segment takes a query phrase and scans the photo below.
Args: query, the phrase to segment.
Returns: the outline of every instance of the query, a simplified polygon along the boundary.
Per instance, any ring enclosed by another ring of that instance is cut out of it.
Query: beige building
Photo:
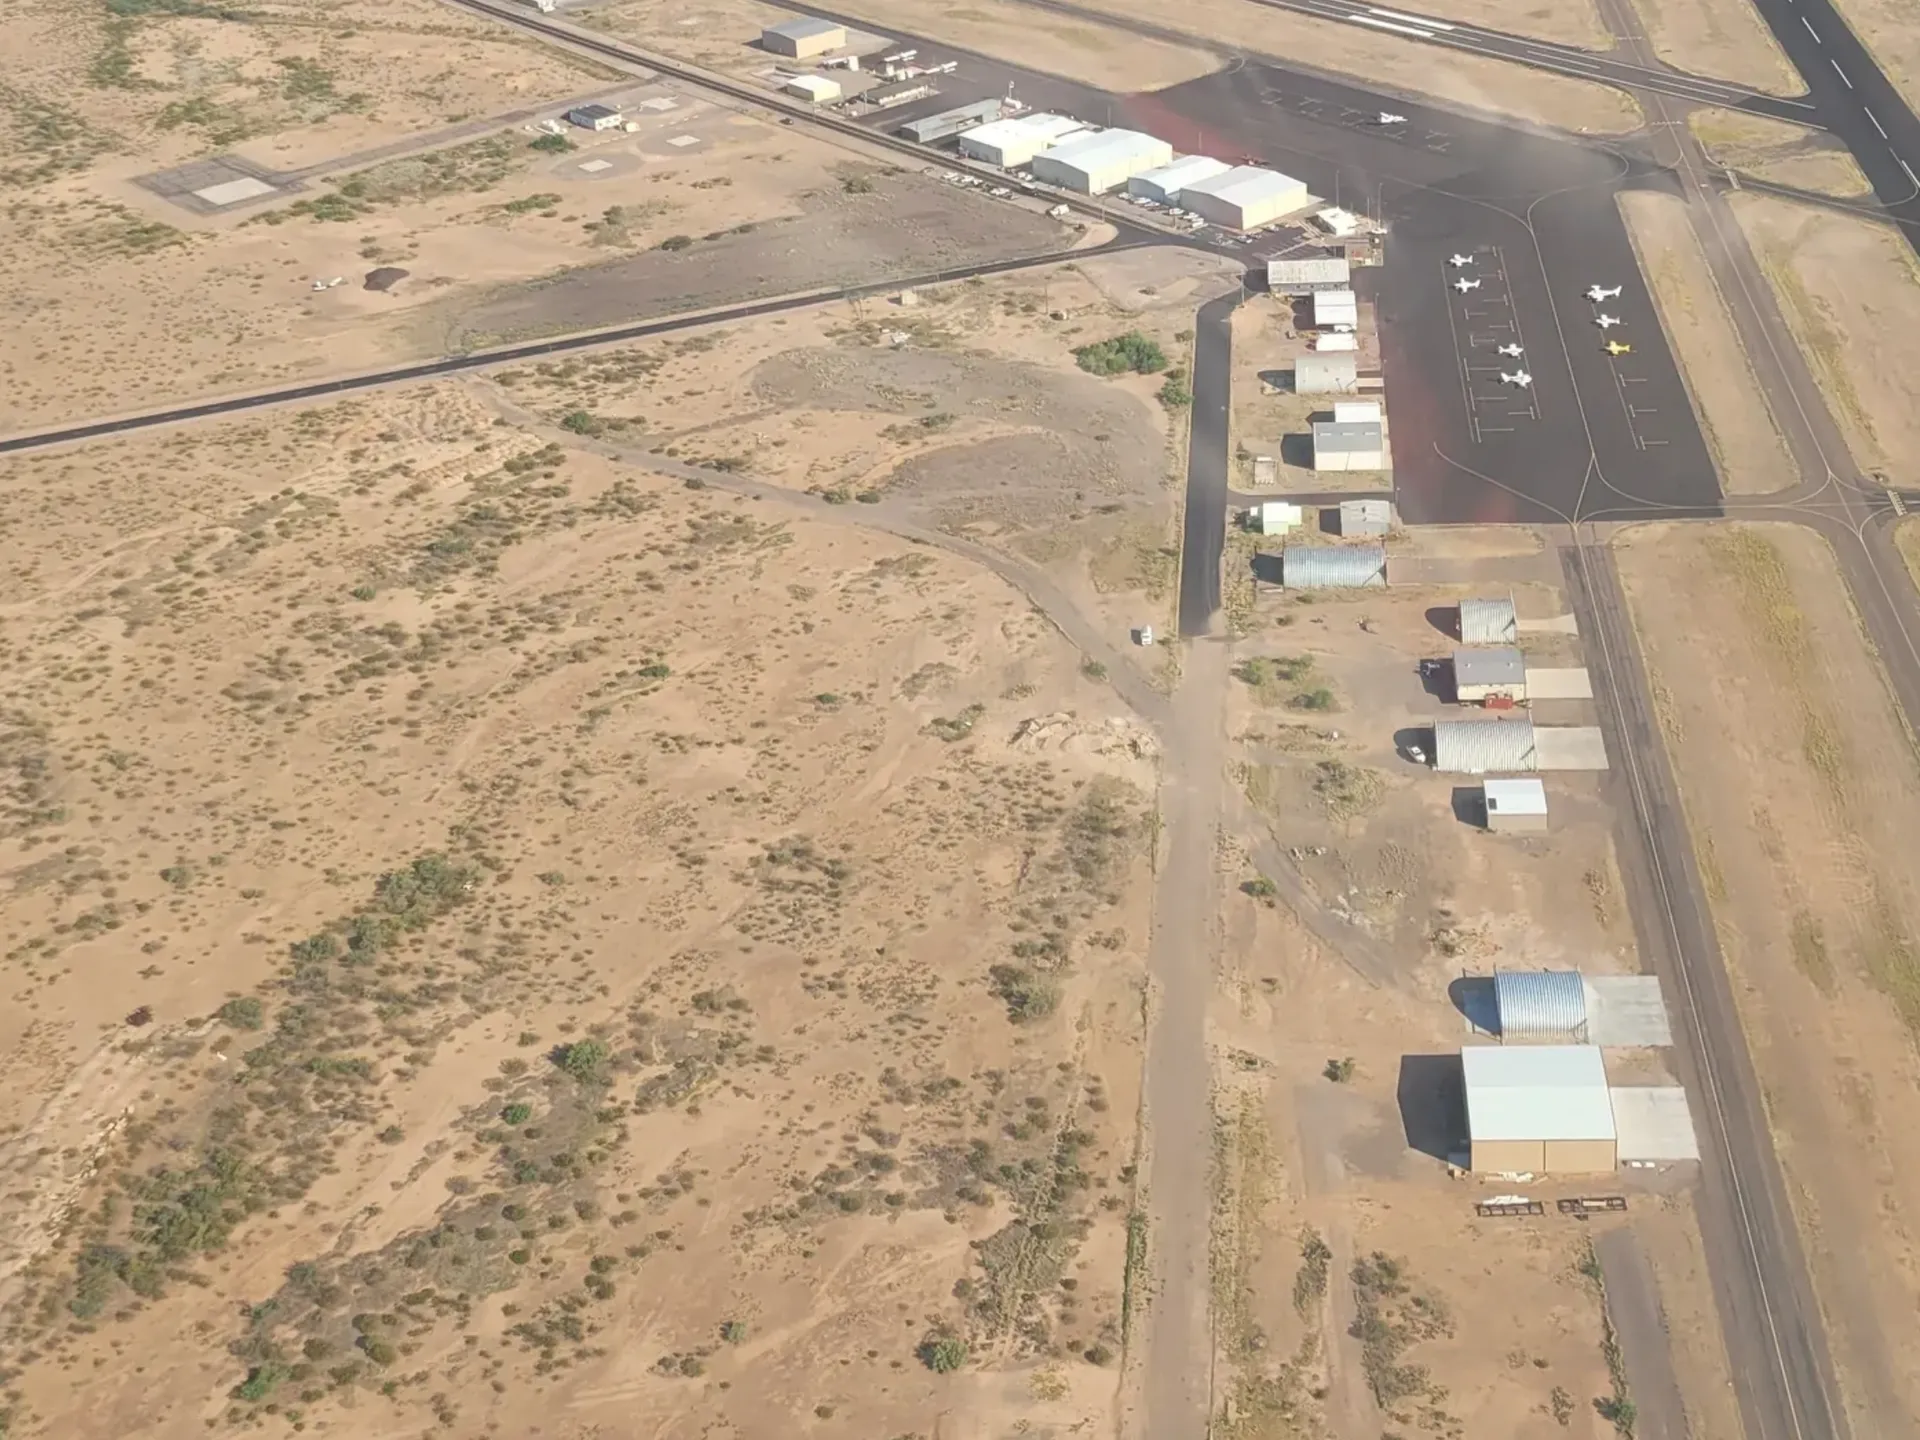
[[[1461,1052],[1470,1145],[1470,1168],[1476,1173],[1580,1174],[1613,1172],[1617,1167],[1616,1128],[1601,1049],[1588,1045],[1488,1045],[1468,1047]]]
[[[846,47],[847,35],[844,27],[831,21],[809,17],[798,19],[762,29],[761,46],[771,53],[792,58],[808,58]]]

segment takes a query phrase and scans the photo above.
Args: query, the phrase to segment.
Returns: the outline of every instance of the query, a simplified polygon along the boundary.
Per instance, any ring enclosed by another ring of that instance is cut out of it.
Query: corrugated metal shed
[[[1456,649],[1453,653],[1452,667],[1456,688],[1500,687],[1524,687],[1527,672],[1522,651],[1509,646],[1469,649]]]
[[[1224,173],[1231,167],[1213,157],[1202,155],[1187,155],[1166,164],[1133,176],[1128,181],[1128,194],[1163,204],[1177,204],[1179,195],[1184,187]]]
[[[1383,587],[1387,584],[1385,546],[1324,546],[1289,546],[1282,552],[1282,584],[1289,588],[1348,588]]]
[[[1391,502],[1381,499],[1343,500],[1338,507],[1339,533],[1346,537],[1376,536],[1388,534],[1392,525]],[[1346,423],[1339,421],[1336,411],[1336,423]]]
[[[1493,772],[1531,772],[1538,768],[1533,722],[1528,717],[1506,719],[1477,719],[1439,722],[1435,726],[1435,769],[1445,773],[1482,774]]]
[[[999,117],[1004,103],[998,98],[990,98],[908,121],[900,126],[898,132],[919,143],[931,143]]]
[[[1350,393],[1358,387],[1357,356],[1350,352],[1338,354],[1307,354],[1296,358],[1293,372],[1295,393],[1303,394]]]
[[[1348,261],[1340,256],[1302,259],[1276,259],[1267,261],[1268,291],[1280,295],[1295,295],[1347,288],[1351,282],[1351,269]]]
[[[1473,1140],[1614,1140],[1616,1129],[1602,1053],[1597,1047],[1578,1045],[1515,1047],[1475,1045],[1461,1051],[1470,1130]]]
[[[1584,1044],[1589,1038],[1586,988],[1582,976],[1576,971],[1495,971],[1494,984],[1502,1040],[1554,1039]]]
[[[1469,645],[1512,644],[1518,640],[1517,618],[1513,601],[1508,599],[1468,599],[1461,601],[1459,609],[1462,642]]]
[[[959,135],[959,149],[963,154],[1004,168],[1016,168],[1027,164],[1041,151],[1086,127],[1070,117],[1042,112],[1015,116],[993,121]]]
[[[1313,323],[1317,328],[1356,327],[1358,322],[1356,294],[1350,289],[1329,289],[1314,292],[1312,296],[1312,309]]]

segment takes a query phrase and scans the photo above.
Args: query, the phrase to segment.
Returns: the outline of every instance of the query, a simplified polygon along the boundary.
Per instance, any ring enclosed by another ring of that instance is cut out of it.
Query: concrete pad
[[[663,112],[677,108],[678,101],[670,97],[658,96],[641,101],[636,108],[656,112]]]
[[[275,193],[276,187],[252,176],[243,176],[238,178],[198,189],[190,192],[197,198],[209,205],[221,207]]]
[[[1517,629],[1523,633],[1555,633],[1571,635],[1578,635],[1577,617],[1569,613],[1565,615],[1532,619],[1521,617],[1517,619]]]
[[[611,169],[612,165],[610,161],[603,159],[592,159],[579,164],[577,168],[581,171],[589,173],[597,173]]]
[[[1537,770],[1605,771],[1610,768],[1601,731],[1598,727],[1536,727],[1534,733]]]
[[[687,134],[682,134],[667,138],[666,144],[678,148],[684,148],[701,143],[698,136]]]
[[[1535,669],[1529,666],[1526,672],[1527,695],[1530,701],[1545,700],[1586,700],[1594,698],[1589,672],[1584,667]]]
[[[1610,1094],[1615,1122],[1619,1161],[1667,1162],[1699,1159],[1699,1150],[1685,1091],[1677,1086],[1611,1087]]]
[[[1665,1047],[1673,1044],[1669,1016],[1657,976],[1589,976],[1585,978],[1587,992],[1590,1042],[1603,1047]]]

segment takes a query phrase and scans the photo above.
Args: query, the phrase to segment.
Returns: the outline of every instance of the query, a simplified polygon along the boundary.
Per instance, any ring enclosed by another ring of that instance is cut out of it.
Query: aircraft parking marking
[[[1465,267],[1454,267],[1448,258],[1439,265],[1448,291],[1448,318],[1460,367],[1461,392],[1473,441],[1480,444],[1488,435],[1513,433],[1518,427],[1509,422],[1523,420],[1539,421],[1542,417],[1535,389],[1510,385],[1499,378],[1509,372],[1504,365],[1483,361],[1482,353],[1505,344],[1525,345],[1499,245],[1481,245],[1465,252],[1473,264]],[[1478,288],[1462,292],[1454,284],[1462,278],[1480,281]],[[1523,360],[1515,360],[1515,370],[1523,369]]]

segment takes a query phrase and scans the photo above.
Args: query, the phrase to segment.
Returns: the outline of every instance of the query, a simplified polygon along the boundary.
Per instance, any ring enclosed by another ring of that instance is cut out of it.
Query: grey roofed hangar
[[[1282,584],[1288,588],[1348,588],[1383,587],[1387,584],[1385,546],[1375,544],[1350,546],[1320,545],[1295,545],[1286,547],[1282,553]]]
[[[1434,769],[1448,773],[1483,774],[1498,772],[1531,772],[1539,769],[1532,718],[1527,717],[1508,719],[1478,719],[1437,722],[1434,728],[1435,748]]]

